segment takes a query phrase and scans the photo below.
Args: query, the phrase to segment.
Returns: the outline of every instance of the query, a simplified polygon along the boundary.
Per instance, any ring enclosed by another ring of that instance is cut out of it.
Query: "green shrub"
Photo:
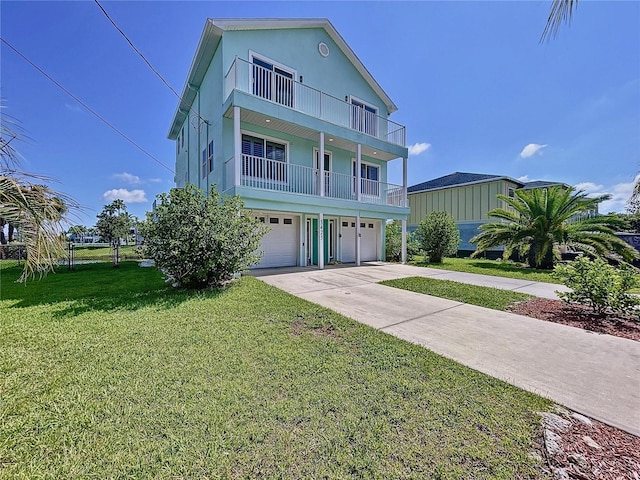
[[[599,258],[592,260],[585,257],[581,257],[565,265],[557,266],[552,275],[561,280],[565,285],[573,290],[572,292],[558,292],[558,296],[567,303],[576,303],[590,307],[596,312],[602,313],[607,310],[618,311],[627,313],[636,306],[640,305],[640,298],[627,292],[639,284],[637,272],[633,267],[623,264],[616,268]]]
[[[147,219],[142,226],[141,230],[145,239],[145,249],[147,256],[155,261],[157,267],[167,276],[167,280],[176,286],[191,288],[203,288],[219,286],[233,277],[234,273],[239,272],[258,262],[260,258],[256,251],[259,247],[261,238],[267,231],[268,227],[261,223],[250,212],[243,209],[243,204],[239,197],[223,197],[213,187],[208,196],[194,186],[189,184],[183,189],[172,189],[169,194],[164,193],[157,196],[157,207],[155,211],[147,213]]]
[[[394,221],[386,224],[385,233],[385,244],[386,260],[392,262],[400,262],[402,259],[402,234],[400,221]],[[419,252],[420,246],[413,233],[407,233],[407,261],[411,261]]]
[[[459,230],[453,217],[449,214],[445,212],[432,212],[421,221],[416,232],[416,237],[421,247],[429,258],[429,262],[434,263],[442,263],[443,257],[448,256],[455,255],[460,241],[460,237]]]

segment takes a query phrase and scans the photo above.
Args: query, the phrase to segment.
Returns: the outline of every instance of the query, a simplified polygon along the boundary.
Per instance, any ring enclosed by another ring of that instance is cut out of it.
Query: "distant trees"
[[[44,274],[53,269],[57,259],[64,252],[62,234],[64,230],[62,226],[69,208],[77,208],[77,204],[69,197],[55,191],[42,183],[47,178],[19,171],[19,156],[15,148],[16,141],[22,139],[20,128],[10,116],[4,114],[0,119],[0,224],[3,234],[0,239],[4,242],[14,241],[13,234],[17,230],[26,253],[26,259],[20,281],[24,281],[37,273]],[[8,226],[8,236],[4,235],[4,225]],[[0,245],[1,251],[4,255],[4,247]]]
[[[96,229],[103,240],[113,245],[119,244],[120,239],[128,237],[130,228],[132,224],[132,217],[127,213],[125,201],[117,199],[112,202],[104,206],[102,212],[97,215]]]
[[[599,202],[609,198],[607,195],[594,198],[587,197],[585,193],[561,186],[526,190],[516,190],[514,198],[498,194],[498,198],[509,206],[505,209],[501,208],[490,211],[488,215],[501,221],[483,224],[480,233],[471,239],[471,243],[477,244],[477,248],[473,255],[476,256],[492,247],[505,246],[504,258],[509,258],[514,251],[526,259],[529,266],[535,268],[550,269],[554,267],[558,246],[565,245],[594,256],[604,257],[616,253],[629,262],[639,257],[638,253],[626,243],[615,236],[615,230],[622,222],[615,216],[598,216],[582,220],[574,220],[579,213],[596,209]]]

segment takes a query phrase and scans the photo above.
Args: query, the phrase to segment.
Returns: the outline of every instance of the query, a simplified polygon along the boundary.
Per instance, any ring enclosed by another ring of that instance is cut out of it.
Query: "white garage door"
[[[361,220],[361,261],[374,261],[379,260],[380,240],[379,236],[380,224],[380,220]],[[342,232],[342,263],[351,263],[355,262],[355,234],[356,230],[355,225],[355,219],[347,221],[343,219],[341,224]]]
[[[361,261],[374,261],[379,260],[379,234],[380,222],[378,221],[369,220],[367,221],[361,222]]]
[[[260,249],[263,253],[262,260],[255,268],[294,266],[298,265],[299,247],[299,221],[298,217],[287,215],[264,215],[265,222],[272,230],[264,236],[262,240]]]

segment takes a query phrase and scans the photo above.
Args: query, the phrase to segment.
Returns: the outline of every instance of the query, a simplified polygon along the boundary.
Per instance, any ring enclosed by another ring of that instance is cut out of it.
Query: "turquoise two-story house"
[[[389,219],[400,219],[405,233],[408,213],[406,190],[407,149],[405,145],[405,127],[391,121],[388,116],[398,109],[327,19],[209,19],[206,23],[167,137],[176,141],[176,185],[194,184],[207,191],[214,186],[225,194],[241,196],[247,208],[270,227],[270,232],[263,238],[261,267],[324,265],[330,262],[355,263],[384,259],[385,222]],[[396,159],[403,159],[403,186],[387,183],[387,163]]]

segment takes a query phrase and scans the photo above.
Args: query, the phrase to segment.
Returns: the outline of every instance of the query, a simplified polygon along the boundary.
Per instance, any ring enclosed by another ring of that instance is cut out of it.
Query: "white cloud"
[[[584,182],[577,184],[574,186],[577,191],[582,191],[586,193],[592,194],[595,193],[601,193],[603,189],[603,185],[598,185],[592,182]]]
[[[103,193],[103,199],[109,201],[113,201],[117,199],[121,199],[126,203],[146,203],[147,201],[146,194],[144,190],[138,189],[133,190],[121,189],[112,189]]]
[[[528,158],[534,155],[539,152],[543,148],[547,146],[546,144],[544,145],[532,143],[531,143],[527,145],[526,145],[520,153],[520,157],[523,158]]]
[[[424,143],[416,143],[410,146],[409,145],[408,151],[409,155],[415,156],[420,154],[428,150],[431,146],[431,144],[422,142]]]
[[[66,109],[75,112],[81,112],[82,110],[82,109],[79,105],[75,104],[65,103],[64,105]]]
[[[132,185],[136,185],[142,183],[142,180],[138,176],[131,174],[127,172],[122,172],[124,173],[114,174],[112,178],[120,180],[124,182]]]
[[[591,196],[595,196],[609,194],[611,198],[600,203],[599,208],[599,212],[605,214],[611,212],[625,212],[626,203],[631,196],[635,184],[640,178],[640,173],[634,179],[628,182],[623,182],[607,187],[590,182],[585,182],[575,185],[577,190],[583,190]]]
[[[528,175],[524,175],[517,178],[518,181],[525,183],[530,181],[530,179]]]

